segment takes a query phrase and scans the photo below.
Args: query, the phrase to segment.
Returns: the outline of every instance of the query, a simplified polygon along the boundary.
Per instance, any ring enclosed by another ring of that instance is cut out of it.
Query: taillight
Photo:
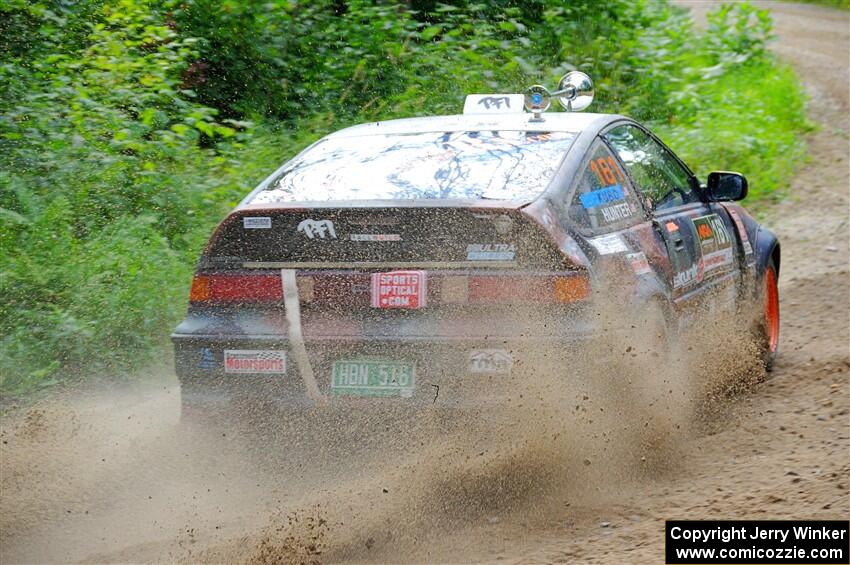
[[[205,275],[199,275],[194,276],[190,292],[190,302],[269,302],[282,300],[283,293],[281,280],[279,275],[262,275],[258,274],[244,275],[217,274]]]
[[[202,275],[195,275],[192,281],[189,298],[190,302],[201,302],[208,301],[210,296],[210,278]]]
[[[530,276],[490,275],[454,276],[445,277],[442,284],[441,295],[442,303],[570,303],[583,300],[590,296],[590,283],[586,276],[582,275]]]
[[[591,293],[590,283],[587,277],[583,276],[570,276],[568,277],[555,277],[553,281],[553,286],[554,298],[556,302],[567,303],[583,300],[589,297]]]

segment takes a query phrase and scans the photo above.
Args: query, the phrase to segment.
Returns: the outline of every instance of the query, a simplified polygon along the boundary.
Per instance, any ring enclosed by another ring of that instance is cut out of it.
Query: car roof
[[[538,198],[549,193],[554,185],[563,185],[564,174],[574,170],[597,134],[608,125],[623,120],[630,120],[622,115],[576,112],[552,112],[542,114],[542,120],[535,120],[532,113],[494,114],[468,114],[409,118],[386,120],[356,125],[342,129],[327,135],[305,149],[301,153],[308,151],[317,144],[329,139],[352,138],[374,135],[397,135],[421,133],[455,131],[518,131],[541,132],[567,132],[576,134],[576,140],[552,183]],[[268,204],[251,204],[252,199],[284,171],[291,160],[288,160],[262,182],[239,203],[237,209],[253,207],[268,208]],[[402,205],[441,205],[442,201],[428,202],[420,199]],[[319,206],[344,205],[344,202],[322,202]],[[481,200],[478,204],[489,205],[488,201]],[[292,204],[283,202],[280,206],[287,206]],[[524,198],[523,203],[532,201]],[[301,206],[308,204],[302,201]]]
[[[525,131],[558,131],[579,133],[589,129],[597,129],[603,125],[622,118],[621,116],[609,114],[553,112],[541,114],[542,120],[534,120],[534,115],[530,113],[500,114],[472,114],[422,117],[390,120],[361,124],[343,129],[328,135],[325,139],[388,134],[403,134],[450,131],[508,130]]]

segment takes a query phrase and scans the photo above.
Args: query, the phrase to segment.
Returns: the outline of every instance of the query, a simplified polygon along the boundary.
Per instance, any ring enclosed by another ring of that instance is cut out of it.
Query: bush
[[[805,128],[802,101],[790,71],[776,63],[766,50],[771,24],[765,12],[743,4],[722,7],[710,17],[708,33],[696,33],[684,12],[654,0],[576,0],[568,4],[416,0],[403,4],[347,0],[292,1],[132,0],[85,0],[73,3],[0,0],[0,347],[0,391],[20,392],[93,371],[131,371],[167,346],[167,335],[182,313],[193,263],[212,227],[261,178],[309,142],[337,128],[372,119],[457,112],[468,92],[520,91],[533,82],[551,84],[568,69],[583,69],[597,81],[596,111],[625,113],[650,124],[701,173],[714,169],[738,169],[750,176],[753,195],[765,198],[784,184],[801,152],[800,134]]]

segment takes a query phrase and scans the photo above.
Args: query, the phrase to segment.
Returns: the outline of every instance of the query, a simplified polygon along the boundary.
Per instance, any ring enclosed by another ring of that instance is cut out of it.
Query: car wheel
[[[760,357],[766,371],[771,371],[778,352],[780,321],[780,312],[777,269],[772,258],[766,267],[762,284],[762,313],[758,325],[756,338],[760,348]]]

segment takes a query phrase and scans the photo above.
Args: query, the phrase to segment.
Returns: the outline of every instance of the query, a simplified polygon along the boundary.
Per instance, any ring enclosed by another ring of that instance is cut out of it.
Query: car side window
[[[576,179],[576,184],[573,191],[568,213],[571,220],[578,228],[602,233],[619,229],[632,225],[641,219],[641,209],[631,182],[610,150],[603,142],[597,141],[589,152]]]
[[[626,124],[614,128],[608,132],[604,136],[617,153],[651,210],[662,210],[700,201],[699,195],[695,188],[695,179],[666,148],[641,129],[631,124]]]

